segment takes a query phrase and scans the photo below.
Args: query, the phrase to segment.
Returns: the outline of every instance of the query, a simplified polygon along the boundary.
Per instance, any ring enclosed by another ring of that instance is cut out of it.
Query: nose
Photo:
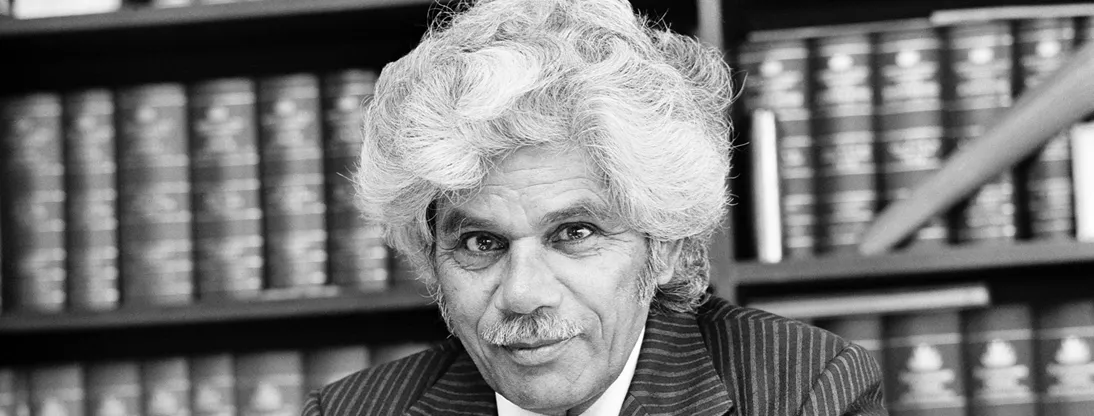
[[[538,241],[513,241],[510,247],[508,264],[503,273],[495,301],[496,307],[502,311],[519,314],[530,314],[541,308],[553,308],[558,307],[562,298],[560,285],[549,264],[546,260],[547,250]]]

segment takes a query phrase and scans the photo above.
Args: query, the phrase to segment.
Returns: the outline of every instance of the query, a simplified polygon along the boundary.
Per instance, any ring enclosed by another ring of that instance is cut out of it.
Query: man
[[[864,350],[816,328],[758,311],[736,307],[708,295],[707,244],[725,214],[729,126],[724,114],[730,100],[729,72],[718,53],[688,38],[647,27],[624,0],[483,0],[431,32],[414,51],[384,69],[365,117],[364,146],[357,176],[360,206],[383,226],[391,243],[411,260],[432,289],[454,338],[433,350],[360,372],[309,395],[304,416],[460,414],[464,415],[642,415],[803,415],[884,414],[877,367]]]

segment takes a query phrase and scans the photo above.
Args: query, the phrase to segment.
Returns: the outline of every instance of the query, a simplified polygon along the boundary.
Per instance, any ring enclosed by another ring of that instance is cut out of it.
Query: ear
[[[656,282],[658,286],[668,283],[672,278],[674,274],[682,252],[682,240],[675,240],[666,242],[658,241],[651,241],[653,248],[650,255],[658,256],[658,261],[654,264],[663,264],[665,267],[660,271],[656,277]]]

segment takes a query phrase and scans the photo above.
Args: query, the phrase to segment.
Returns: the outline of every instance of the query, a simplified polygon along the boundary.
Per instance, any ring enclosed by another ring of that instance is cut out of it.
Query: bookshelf
[[[368,293],[334,292],[324,296],[283,299],[259,299],[248,301],[198,303],[184,306],[168,306],[156,308],[124,308],[108,311],[54,314],[13,314],[0,316],[0,334],[12,335],[51,332],[108,330],[122,328],[134,329],[138,328],[216,324],[241,324],[258,321],[270,321],[289,318],[313,318],[326,316],[427,310],[433,307],[432,300],[421,285],[410,284],[381,291]]]
[[[793,260],[770,264],[755,262],[738,263],[733,269],[729,279],[741,285],[764,284],[768,285],[789,284],[840,279],[889,280],[897,282],[901,279],[937,275],[949,275],[965,272],[986,272],[1017,268],[1032,268],[1069,265],[1094,266],[1094,243],[1068,242],[1019,242],[1014,244],[957,246],[941,250],[922,251],[907,250],[873,256],[849,257],[823,257]]]
[[[365,12],[400,7],[429,5],[429,0],[322,0],[303,2],[288,0],[266,0],[259,2],[231,3],[156,9],[128,9],[110,13],[34,19],[0,21],[0,39],[35,36],[44,36],[76,32],[163,27],[192,24],[221,23],[259,19],[286,18],[342,13]]]

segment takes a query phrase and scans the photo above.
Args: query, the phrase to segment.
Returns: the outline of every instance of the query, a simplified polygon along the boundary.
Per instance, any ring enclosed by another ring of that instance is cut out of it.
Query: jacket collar
[[[694,314],[652,315],[647,321],[645,336],[634,376],[620,414],[628,416],[677,414],[682,415],[726,415],[734,406],[724,383],[716,372]],[[447,370],[405,414],[414,415],[452,414],[493,416],[497,413],[494,392],[485,381],[468,354],[456,338],[449,341],[456,344],[458,356]]]

